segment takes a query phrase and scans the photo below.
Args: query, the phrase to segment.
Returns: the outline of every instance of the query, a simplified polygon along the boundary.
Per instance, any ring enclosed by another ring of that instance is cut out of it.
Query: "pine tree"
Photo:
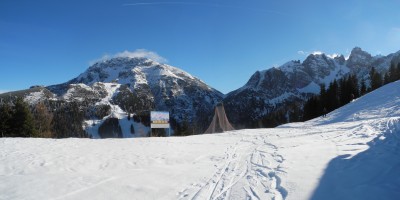
[[[311,119],[312,119],[321,115],[322,114],[321,103],[319,97],[320,96],[313,96],[305,103],[304,108],[304,113],[303,120],[305,121]]]
[[[35,137],[36,135],[34,127],[34,120],[32,115],[29,109],[27,104],[24,102],[22,98],[18,98],[15,103],[14,109],[15,111],[12,117],[11,122],[11,127],[12,135],[15,137]]]
[[[361,96],[366,94],[367,93],[367,89],[366,84],[364,78],[361,82],[360,94]]]
[[[7,137],[12,136],[10,130],[10,123],[12,115],[12,111],[11,107],[7,104],[3,104],[1,105],[0,106],[0,137]]]
[[[327,99],[327,95],[326,86],[324,83],[320,85],[320,91],[319,95],[320,93],[320,97],[322,104],[324,104],[325,106]]]
[[[119,123],[119,119],[117,118],[108,118],[99,126],[98,133],[101,138],[122,138],[122,131],[121,127]]]
[[[376,71],[374,67],[372,67],[370,73],[371,87],[371,91],[376,89],[382,86],[383,81],[382,79],[382,75],[378,72]]]
[[[82,125],[84,118],[84,114],[79,107],[78,103],[76,102],[71,102],[61,106],[53,115],[52,128],[53,134],[54,132],[53,137],[58,138],[76,137],[81,138],[88,137],[87,133],[83,130]]]
[[[323,106],[326,107],[328,111],[329,112],[339,107],[340,103],[339,94],[339,88],[337,80],[335,79],[334,81],[330,83],[327,93],[328,98],[327,103],[328,104]]]
[[[189,123],[186,117],[185,117],[180,127],[179,128],[179,135],[183,136],[187,136],[190,135],[190,128]]]
[[[395,80],[400,80],[400,61],[397,66],[396,74],[398,75],[395,75]]]
[[[390,67],[389,70],[389,82],[393,82],[397,80],[398,80],[398,74],[400,73],[397,69],[394,63],[392,62]]]
[[[385,85],[393,81],[390,80],[390,76],[388,72],[386,74],[385,72],[384,79],[383,83],[384,82],[383,84]]]

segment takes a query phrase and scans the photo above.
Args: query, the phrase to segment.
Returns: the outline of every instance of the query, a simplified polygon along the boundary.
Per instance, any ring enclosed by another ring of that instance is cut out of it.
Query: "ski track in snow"
[[[205,182],[200,184],[196,184],[182,191],[179,195],[179,199],[284,199],[288,192],[280,185],[281,181],[279,174],[286,173],[280,169],[280,165],[283,161],[282,156],[277,153],[277,147],[267,142],[263,136],[255,136],[250,139],[244,137],[238,142],[228,148],[225,153],[224,162],[222,166],[218,166],[217,170],[211,178]]]

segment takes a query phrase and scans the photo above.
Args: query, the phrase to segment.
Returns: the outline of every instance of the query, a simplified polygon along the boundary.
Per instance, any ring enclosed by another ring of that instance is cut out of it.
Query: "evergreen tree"
[[[342,99],[342,105],[344,105],[348,103],[355,98],[358,98],[360,95],[358,83],[358,79],[356,75],[349,75],[345,80],[346,90],[344,95],[344,99]]]
[[[298,122],[302,120],[302,115],[301,117],[302,110],[301,110],[299,105],[294,104],[289,112],[289,122]]]
[[[178,131],[178,135],[185,136],[191,135],[189,123],[186,117],[185,117],[183,121],[179,127]]]
[[[324,83],[320,85],[320,98],[323,105],[324,103],[324,107],[326,105],[327,99],[328,98],[326,89],[326,85]]]
[[[391,82],[390,77],[388,72],[384,74],[383,84],[385,85]]]
[[[367,89],[366,84],[364,78],[361,82],[360,95],[361,96],[366,94],[367,93]]]
[[[53,134],[54,132],[53,137],[58,138],[77,137],[79,138],[88,137],[87,133],[83,130],[82,125],[84,118],[84,113],[79,107],[78,103],[76,102],[71,102],[61,106],[53,115],[52,128]]]
[[[4,104],[0,105],[0,137],[8,137],[12,136],[11,133],[10,128],[11,130],[10,123],[12,115],[12,111],[11,107],[7,104]]]
[[[382,86],[383,81],[382,79],[382,75],[378,72],[376,71],[374,67],[372,67],[370,73],[371,87],[371,91],[376,89]]]
[[[396,74],[398,74],[394,76],[395,78],[395,80],[400,80],[400,61],[397,66]]]
[[[394,63],[392,61],[388,74],[389,72],[388,82],[393,82],[399,79],[399,76],[398,78],[400,71],[398,71]],[[385,83],[386,81],[386,77],[385,78]],[[384,75],[386,76],[386,74]]]
[[[98,133],[101,138],[122,138],[122,130],[120,126],[118,118],[108,118],[101,124],[98,130]]]
[[[327,99],[326,105],[323,106],[326,107],[328,111],[329,112],[335,109],[340,106],[339,93],[339,88],[337,80],[335,79],[334,81],[330,83],[327,93],[328,98]]]
[[[345,78],[343,78],[338,80],[339,86],[339,91],[338,89],[339,95],[339,105],[341,106],[347,104],[349,102],[349,98],[348,95],[350,90],[351,89],[347,87],[347,79]]]
[[[304,121],[312,119],[321,115],[322,114],[321,103],[319,97],[320,96],[313,96],[305,103],[304,108],[304,114],[303,119]]]
[[[34,127],[34,120],[32,114],[29,109],[27,104],[24,102],[22,98],[18,98],[15,103],[14,110],[15,110],[11,119],[11,129],[13,137],[35,137],[36,135]]]

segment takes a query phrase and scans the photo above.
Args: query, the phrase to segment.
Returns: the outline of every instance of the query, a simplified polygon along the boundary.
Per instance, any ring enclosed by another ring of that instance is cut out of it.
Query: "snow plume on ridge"
[[[321,51],[315,51],[310,54],[317,55],[325,54]]]
[[[135,58],[142,57],[147,58],[160,63],[166,63],[169,61],[155,52],[144,49],[137,49],[134,51],[130,51],[126,50],[122,52],[118,52],[118,53],[112,55],[108,54],[103,55],[100,59],[97,59],[90,62],[90,65],[93,65],[94,63],[103,61],[108,60],[113,58],[122,57]]]
[[[341,55],[337,53],[329,54],[325,54],[324,52],[320,51],[312,51],[311,53],[306,51],[300,50],[296,52],[298,53],[296,54],[301,55],[310,55],[308,54],[316,55],[320,55],[324,54],[328,57],[334,59],[334,58],[339,56]]]

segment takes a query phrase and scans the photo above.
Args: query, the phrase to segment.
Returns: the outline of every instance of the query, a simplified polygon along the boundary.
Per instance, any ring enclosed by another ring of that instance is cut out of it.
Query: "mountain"
[[[321,53],[310,54],[303,62],[298,61],[289,61],[281,66],[255,72],[244,86],[225,95],[209,86],[197,78],[184,71],[172,66],[156,62],[147,58],[138,58],[118,57],[98,62],[89,67],[86,71],[70,81],[61,84],[49,86],[34,86],[29,89],[0,94],[0,103],[10,101],[16,96],[22,97],[33,107],[40,102],[44,102],[48,111],[54,113],[57,120],[53,120],[60,129],[54,132],[63,132],[60,137],[69,137],[82,136],[85,131],[94,138],[105,137],[126,137],[147,136],[150,130],[149,125],[149,110],[170,111],[171,123],[175,133],[185,135],[193,133],[203,133],[211,121],[214,106],[222,100],[229,120],[235,128],[245,128],[264,127],[267,121],[272,121],[278,118],[279,124],[287,122],[287,118],[301,114],[304,103],[311,95],[319,93],[321,83],[327,86],[331,81],[353,74],[370,85],[369,72],[373,66],[378,72],[386,72],[392,62],[398,63],[400,59],[400,51],[386,56],[373,56],[359,48],[355,47],[347,59],[342,55],[331,56]],[[279,117],[272,115],[279,112]],[[69,127],[64,124],[74,124]],[[75,133],[69,136],[68,132]]]
[[[97,104],[106,104],[112,106],[114,112],[122,113],[119,109],[129,113],[154,110],[170,111],[172,120],[178,123],[187,122],[191,124],[196,124],[201,131],[209,120],[208,118],[212,115],[214,105],[221,101],[223,97],[222,93],[212,88],[197,78],[179,69],[169,65],[159,63],[146,58],[116,58],[96,63],[77,77],[63,84],[51,86],[47,88],[54,93],[60,98],[67,100],[80,100],[84,98],[94,98]]]
[[[365,80],[369,85],[369,73],[372,67],[375,67],[377,71],[382,73],[387,71],[393,59],[399,59],[400,55],[400,51],[396,53],[385,56],[372,56],[358,47],[352,50],[350,55],[347,59],[342,55],[330,56],[322,53],[310,54],[303,62],[297,61],[290,61],[279,67],[274,67],[267,70],[255,72],[244,86],[227,94],[224,100],[224,103],[229,120],[238,126],[246,127],[255,126],[250,124],[256,122],[262,118],[275,110],[296,102],[304,102],[310,95],[319,93],[320,88],[320,84],[329,85],[334,79],[338,79],[350,74],[355,74],[359,80]]]
[[[223,97],[222,93],[212,88],[197,78],[184,71],[170,65],[162,64],[146,58],[137,58],[119,57],[95,63],[84,72],[77,77],[65,83],[46,87],[38,86],[32,88],[28,90],[10,93],[11,95],[20,94],[30,105],[44,100],[58,103],[50,109],[58,109],[59,105],[76,102],[85,113],[84,129],[90,133],[93,137],[99,137],[98,130],[105,121],[110,118],[118,118],[122,131],[122,136],[127,137],[148,135],[149,127],[148,119],[138,119],[133,122],[129,122],[128,117],[128,113],[145,114],[148,118],[150,110],[169,111],[171,118],[171,122],[174,126],[185,123],[191,125],[196,124],[193,128],[198,133],[203,132],[211,119],[214,107],[217,103],[222,101]],[[132,123],[136,130],[141,130],[140,135],[139,133],[132,135],[129,128]],[[9,94],[3,94],[4,98]]]

